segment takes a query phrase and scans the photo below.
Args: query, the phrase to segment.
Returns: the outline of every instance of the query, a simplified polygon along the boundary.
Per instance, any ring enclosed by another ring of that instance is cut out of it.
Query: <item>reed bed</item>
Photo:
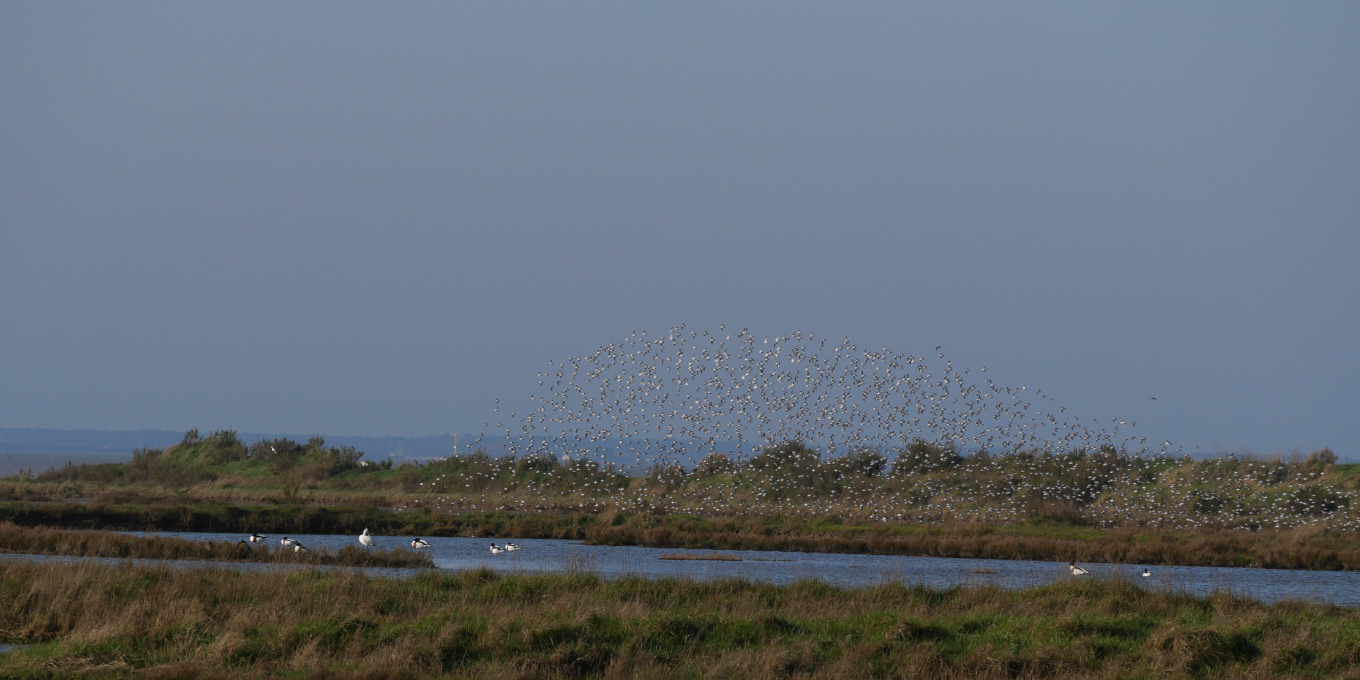
[[[938,590],[897,585],[842,590],[813,581],[782,587],[738,581],[602,580],[591,574],[502,576],[485,569],[454,574],[430,572],[402,582],[353,572],[312,570],[245,574],[216,568],[190,571],[96,564],[44,565],[0,562],[0,639],[36,646],[0,657],[0,677],[313,678],[847,678],[1193,678],[1360,677],[1360,612],[1297,601],[1267,605],[1221,593],[1203,598],[1147,591],[1119,580],[1075,580],[1020,592],[984,587]]]
[[[299,551],[282,546],[200,542],[171,537],[135,536],[112,532],[20,527],[8,521],[0,524],[0,552],[67,556],[144,559],[199,560],[368,567],[411,568],[431,568],[435,565],[429,555],[399,548],[390,550],[366,550],[357,546],[347,546],[338,551],[320,549]]]

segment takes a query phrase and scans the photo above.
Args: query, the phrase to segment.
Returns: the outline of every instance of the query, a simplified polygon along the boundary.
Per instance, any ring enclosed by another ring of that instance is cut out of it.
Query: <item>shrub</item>
[[[722,474],[729,474],[735,471],[736,466],[727,455],[715,452],[711,452],[700,461],[695,470],[695,477],[704,478]]]
[[[918,439],[901,452],[893,463],[892,472],[893,476],[905,476],[955,468],[962,462],[952,443],[941,445]]]

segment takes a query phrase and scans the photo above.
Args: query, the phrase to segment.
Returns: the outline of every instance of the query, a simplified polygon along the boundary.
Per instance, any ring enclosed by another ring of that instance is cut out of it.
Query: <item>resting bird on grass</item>
[[[1073,561],[1069,566],[1070,573],[1075,576],[1087,575],[1089,571],[1076,565]]]
[[[358,538],[359,542],[366,547],[372,547],[374,544],[373,538],[370,534],[368,528],[366,527]]]

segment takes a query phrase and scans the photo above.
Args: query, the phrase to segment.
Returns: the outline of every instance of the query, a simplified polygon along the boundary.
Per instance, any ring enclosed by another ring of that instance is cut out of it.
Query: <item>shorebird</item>
[[[1087,575],[1089,573],[1086,569],[1079,567],[1073,561],[1069,566],[1070,573],[1075,576]]]
[[[490,546],[490,551],[493,555],[502,553],[506,551],[506,549],[497,546],[496,544],[492,543]]]
[[[411,543],[412,548],[419,550],[430,547],[430,544],[426,541],[420,538],[415,538]]]
[[[366,527],[358,538],[359,542],[366,547],[372,547],[374,544],[373,538],[370,534],[368,528]]]

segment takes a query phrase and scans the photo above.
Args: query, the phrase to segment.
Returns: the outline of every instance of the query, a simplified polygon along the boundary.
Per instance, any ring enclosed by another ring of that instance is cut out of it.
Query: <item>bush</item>
[[[832,461],[841,476],[850,477],[872,478],[880,476],[886,470],[888,463],[887,458],[876,451],[871,449],[863,449]]]
[[[727,455],[715,452],[711,452],[700,461],[695,470],[695,477],[704,478],[722,474],[730,474],[736,470],[736,466]]]
[[[807,493],[818,494],[837,490],[837,475],[833,466],[823,466],[818,453],[801,442],[791,440],[767,448],[746,462],[744,471],[763,491],[768,498],[777,500]]]
[[[952,443],[943,445],[935,444],[918,439],[901,452],[893,463],[892,472],[893,476],[908,476],[914,474],[920,474],[957,467],[962,461]]]

